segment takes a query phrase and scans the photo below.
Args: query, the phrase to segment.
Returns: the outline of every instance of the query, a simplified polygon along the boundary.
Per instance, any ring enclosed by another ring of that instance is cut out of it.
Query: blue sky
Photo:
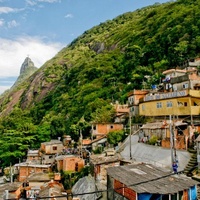
[[[121,14],[156,3],[164,3],[168,1],[164,0],[140,0],[136,1],[132,0],[0,0],[0,94],[5,90],[11,87],[18,76],[22,63],[28,55],[34,63],[37,68],[41,67],[45,62],[51,58],[64,47],[68,45],[72,40],[79,36],[85,31],[108,20],[111,20]]]

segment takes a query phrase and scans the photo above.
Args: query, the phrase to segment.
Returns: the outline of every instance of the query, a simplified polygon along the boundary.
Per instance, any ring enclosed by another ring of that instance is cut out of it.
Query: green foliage
[[[61,174],[62,180],[61,180],[63,184],[65,189],[67,190],[69,189],[71,190],[73,186],[79,179],[89,175],[89,174],[91,170],[89,166],[85,166],[80,172],[73,172],[67,171],[63,172],[62,170]]]
[[[116,146],[119,142],[122,142],[125,138],[125,132],[122,130],[118,130],[110,132],[109,132],[107,136],[107,140],[109,144],[112,144]]]
[[[149,139],[149,144],[154,145],[157,143],[158,137],[154,135],[150,137],[152,138]]]
[[[91,114],[93,121],[93,122],[97,123],[101,123],[112,122],[115,112],[115,111],[112,105],[105,105],[107,106],[103,106],[99,108],[97,108],[95,112]]]

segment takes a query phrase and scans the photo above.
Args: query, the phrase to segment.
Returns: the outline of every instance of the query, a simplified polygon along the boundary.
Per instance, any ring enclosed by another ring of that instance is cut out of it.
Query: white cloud
[[[0,27],[4,25],[4,19],[0,19]]]
[[[17,12],[21,10],[22,9],[18,9],[9,7],[0,7],[0,14],[7,14],[11,12]]]
[[[14,12],[14,9],[9,7],[0,7],[0,14],[5,13]]]
[[[19,75],[20,69],[22,64],[27,56],[28,55],[34,63],[36,67],[40,67],[48,60],[54,57],[63,47],[64,46],[59,43],[45,43],[41,38],[24,36],[25,37],[18,38],[14,40],[4,39],[5,38],[0,38],[0,69],[1,73],[0,74],[0,78],[18,77]],[[6,88],[7,86],[1,84],[1,81],[0,83],[0,91],[2,87],[3,88]]]
[[[31,6],[33,6],[37,5],[37,2],[33,0],[26,0],[26,3]]]
[[[10,28],[15,27],[19,25],[15,20],[11,20],[13,21],[9,21],[8,24],[8,28]]]
[[[66,15],[65,18],[73,18],[73,15],[69,13],[69,14]]]

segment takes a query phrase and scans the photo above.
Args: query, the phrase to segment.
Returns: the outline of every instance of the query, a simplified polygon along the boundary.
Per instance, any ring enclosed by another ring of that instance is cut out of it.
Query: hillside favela
[[[5,200],[130,200],[200,200],[200,0],[176,0],[162,4],[158,3],[120,15],[88,30],[74,40],[38,69],[30,55],[25,57],[20,69],[20,73],[14,84],[0,95],[0,199]]]

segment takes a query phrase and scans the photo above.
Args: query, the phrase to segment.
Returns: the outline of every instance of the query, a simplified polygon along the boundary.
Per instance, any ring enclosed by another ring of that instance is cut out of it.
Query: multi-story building
[[[193,67],[194,68],[189,67],[183,70],[175,69],[168,70],[163,72],[165,78],[163,81],[164,89],[162,92],[156,91],[150,92],[144,96],[143,100],[139,105],[139,115],[155,117],[163,117],[171,115],[176,116],[176,118],[188,118],[193,119],[193,117],[198,116],[200,113],[200,77],[198,73],[197,68]]]
[[[130,111],[131,116],[139,115],[139,104],[140,100],[144,98],[145,95],[149,93],[149,91],[145,90],[135,90],[134,88],[134,90],[128,93],[128,104]]]
[[[150,123],[146,124],[141,127],[143,129],[144,135],[142,141],[147,141],[143,139],[144,138],[149,138],[153,135],[157,135],[161,142],[161,146],[170,147],[170,118],[172,119],[175,129],[173,130],[176,142],[176,148],[183,149],[187,149],[188,145],[194,140],[193,137],[195,132],[200,132],[199,123],[200,125],[199,113],[200,115],[200,75],[197,68],[200,64],[200,60],[194,60],[193,62],[189,62],[185,68],[170,69],[163,72],[164,78],[161,84],[150,91],[146,91],[142,90],[141,91],[135,90],[128,94],[128,99],[131,117],[136,115],[148,117],[152,119],[151,122],[154,122],[154,124]],[[155,128],[155,122],[156,123],[160,123],[160,126]],[[162,131],[162,136],[158,136],[157,132],[160,134]]]
[[[55,158],[58,154],[62,153],[64,148],[63,143],[59,140],[52,140],[48,142],[41,143],[40,152],[41,156],[42,164],[53,164],[55,162]]]

